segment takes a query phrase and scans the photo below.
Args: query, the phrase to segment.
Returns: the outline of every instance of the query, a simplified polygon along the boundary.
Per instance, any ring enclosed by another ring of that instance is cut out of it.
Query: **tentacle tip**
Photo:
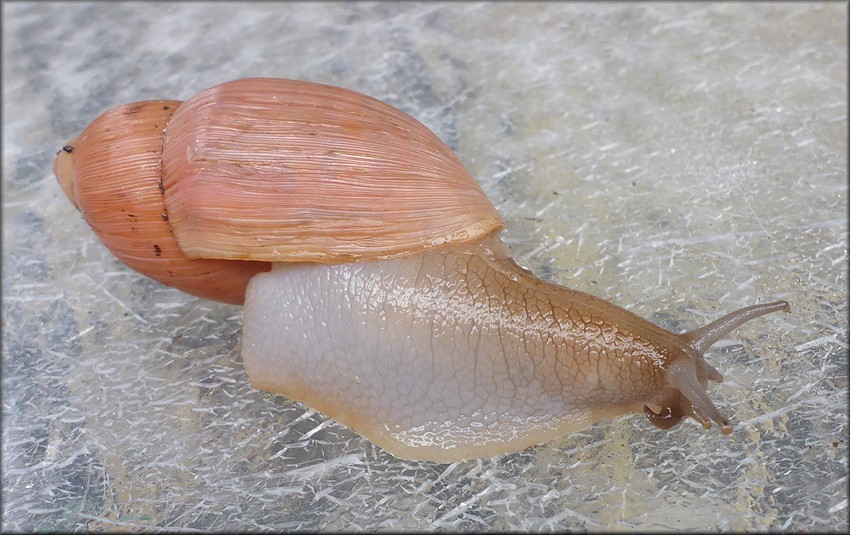
[[[730,435],[733,430],[733,426],[728,420],[724,419],[716,422],[720,431],[722,435]],[[695,416],[693,417],[706,429],[710,429],[712,425],[710,420],[701,419]]]

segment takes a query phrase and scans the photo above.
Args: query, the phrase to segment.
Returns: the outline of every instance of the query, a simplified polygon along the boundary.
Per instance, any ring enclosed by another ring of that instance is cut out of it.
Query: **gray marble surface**
[[[845,3],[600,3],[45,3],[13,2],[3,8],[3,313],[2,530],[269,529],[773,530],[818,531],[847,527],[847,476],[847,8]],[[188,97],[215,83],[247,76],[287,77],[341,85],[382,99],[420,118],[457,152],[507,221],[503,236],[516,258],[546,279],[605,297],[671,330],[688,330],[739,307],[775,299],[788,299],[794,312],[764,317],[741,328],[707,354],[727,380],[709,393],[737,426],[730,438],[690,422],[663,433],[637,414],[599,423],[589,430],[518,453],[449,465],[400,461],[325,417],[289,400],[251,389],[240,361],[241,308],[198,300],[145,279],[114,260],[64,197],[49,168],[56,151],[101,112],[126,101]]]

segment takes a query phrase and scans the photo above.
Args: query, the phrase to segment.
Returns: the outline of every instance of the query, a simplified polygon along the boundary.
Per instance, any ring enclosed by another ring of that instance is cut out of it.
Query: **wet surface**
[[[2,528],[6,530],[221,529],[554,529],[829,530],[847,526],[847,12],[845,4],[332,4],[4,3]],[[213,84],[246,76],[288,77],[345,86],[384,100],[416,116],[455,149],[507,222],[503,237],[518,260],[540,276],[614,301],[672,331],[690,330],[741,306],[785,299],[793,311],[754,320],[708,351],[707,358],[726,378],[708,392],[736,428],[729,438],[688,421],[665,433],[639,415],[627,416],[519,453],[446,465],[398,460],[340,425],[296,403],[251,389],[240,360],[241,309],[189,297],[135,274],[112,257],[65,198],[50,169],[55,152],[105,109],[134,100],[188,97]]]

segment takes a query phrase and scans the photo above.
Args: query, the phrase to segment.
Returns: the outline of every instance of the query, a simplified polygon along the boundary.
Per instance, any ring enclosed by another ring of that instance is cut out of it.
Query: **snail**
[[[394,455],[406,459],[448,462],[518,451],[587,428],[600,419],[633,412],[644,413],[653,425],[667,430],[689,416],[708,430],[714,422],[725,435],[733,429],[705,392],[709,381],[720,383],[724,377],[702,357],[706,349],[743,323],[770,312],[791,310],[785,301],[744,307],[692,332],[677,335],[597,297],[540,280],[514,262],[500,236],[503,220],[455,154],[437,136],[412,117],[380,101],[353,91],[305,81],[256,78],[226,82],[184,101],[162,100],[131,103],[105,112],[58,152],[53,169],[64,191],[105,245],[128,266],[163,283],[204,298],[244,305],[243,364],[253,386],[300,401],[351,428]]]

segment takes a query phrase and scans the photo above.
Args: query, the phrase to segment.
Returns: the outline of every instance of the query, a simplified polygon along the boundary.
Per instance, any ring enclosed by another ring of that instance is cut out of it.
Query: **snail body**
[[[103,114],[59,153],[53,168],[66,193],[106,245],[133,269],[193,294],[245,306],[243,362],[253,385],[304,403],[336,419],[401,458],[447,462],[517,451],[590,426],[601,418],[641,411],[658,427],[669,428],[688,416],[728,434],[732,427],[706,395],[707,381],[721,382],[723,376],[703,359],[704,350],[742,323],[766,313],[789,309],[784,301],[743,308],[691,333],[674,334],[604,300],[540,280],[513,262],[499,236],[503,221],[452,151],[417,120],[385,104],[355,92],[312,83],[272,79],[244,79],[219,85],[185,101],[151,101],[126,105]]]

